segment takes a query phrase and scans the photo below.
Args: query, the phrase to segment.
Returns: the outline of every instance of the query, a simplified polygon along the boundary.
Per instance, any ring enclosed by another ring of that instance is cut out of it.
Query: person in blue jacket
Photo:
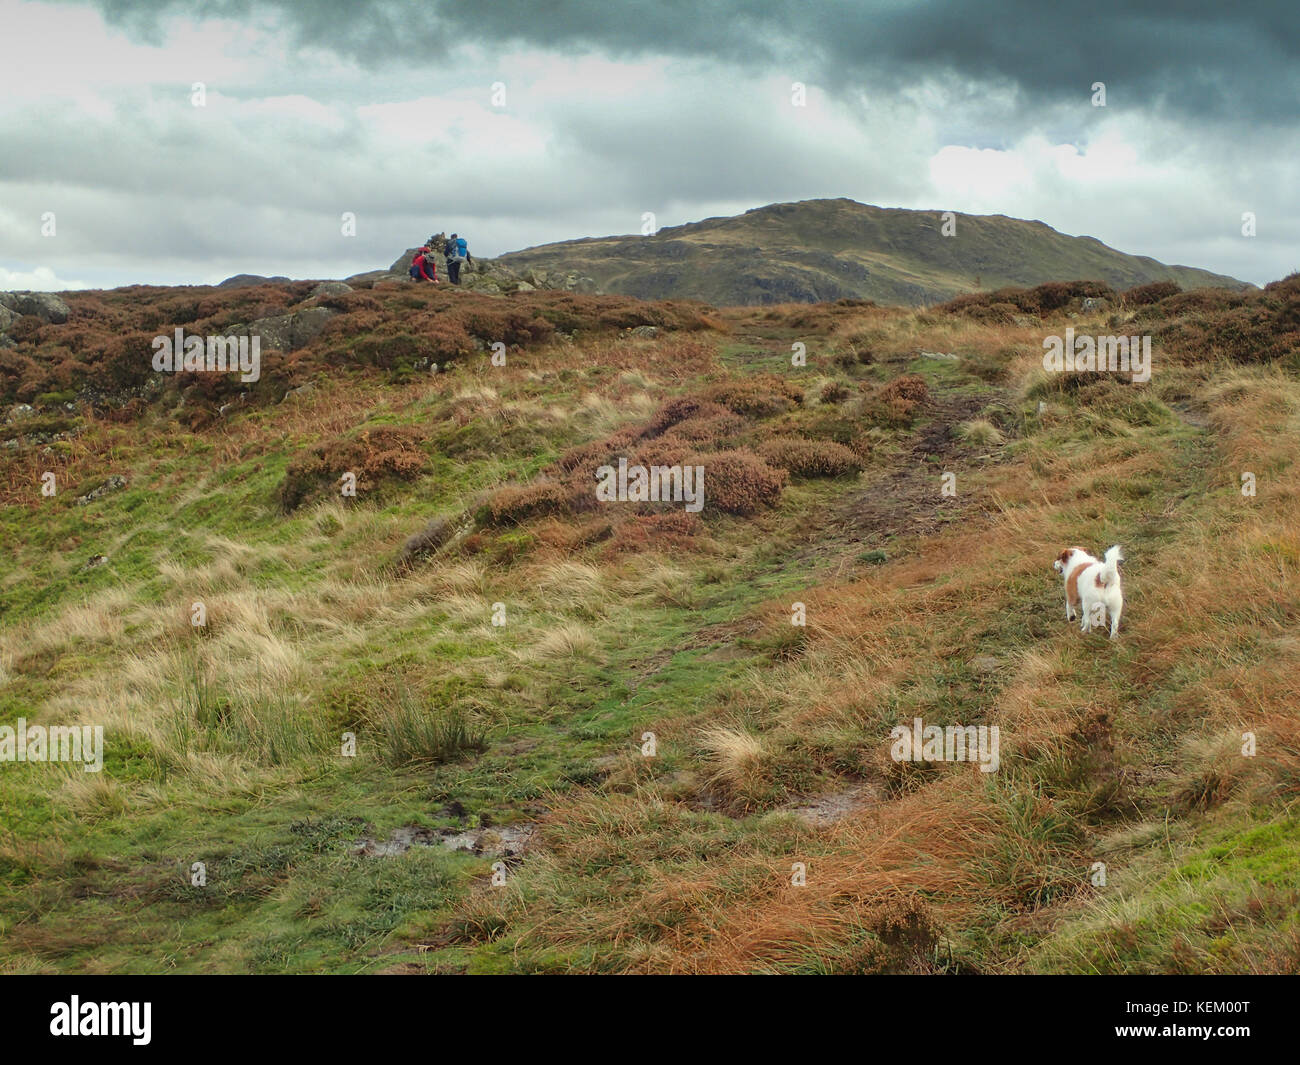
[[[449,280],[454,284],[460,284],[460,270],[462,265],[467,263],[472,266],[472,258],[468,251],[466,240],[454,233],[447,239],[444,249],[444,254],[446,261]]]

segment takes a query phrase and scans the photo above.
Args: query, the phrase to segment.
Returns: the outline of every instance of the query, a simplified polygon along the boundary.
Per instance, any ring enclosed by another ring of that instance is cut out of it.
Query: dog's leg
[[[1111,614],[1110,636],[1111,640],[1117,638],[1117,634],[1120,621],[1120,617],[1122,612],[1122,602],[1115,607]]]

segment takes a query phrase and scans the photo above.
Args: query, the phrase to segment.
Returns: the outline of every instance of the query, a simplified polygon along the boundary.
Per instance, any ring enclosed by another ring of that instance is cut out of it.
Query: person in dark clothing
[[[413,259],[409,271],[411,279],[415,281],[427,280],[438,284],[436,265],[436,260],[430,248],[426,246],[419,249]]]
[[[467,263],[472,266],[472,258],[468,252],[466,240],[453,233],[447,240],[444,250],[449,278],[453,284],[460,284],[460,270],[462,265]]]

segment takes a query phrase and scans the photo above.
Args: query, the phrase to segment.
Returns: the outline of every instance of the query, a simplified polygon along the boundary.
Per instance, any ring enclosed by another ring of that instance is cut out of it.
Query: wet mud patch
[[[849,542],[875,547],[900,537],[928,535],[956,521],[967,521],[980,512],[981,495],[963,490],[959,476],[973,465],[968,446],[956,434],[957,426],[971,419],[997,398],[992,394],[962,395],[932,401],[927,411],[931,419],[917,431],[895,459],[893,467],[870,477],[868,484],[842,503],[836,518]],[[959,478],[954,496],[943,496],[942,473],[955,472]]]
[[[833,824],[877,802],[878,794],[871,785],[863,783],[808,799],[784,808],[811,827],[818,828]]]

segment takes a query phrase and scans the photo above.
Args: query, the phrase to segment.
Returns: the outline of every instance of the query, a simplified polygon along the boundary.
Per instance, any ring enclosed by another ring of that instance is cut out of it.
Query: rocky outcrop
[[[351,285],[341,281],[323,281],[314,287],[309,295],[308,299],[318,299],[324,297],[344,295],[354,291]]]
[[[52,324],[62,324],[67,322],[70,312],[66,303],[58,296],[52,293],[42,292],[19,291],[0,293],[0,306],[11,314],[8,324],[0,317],[0,331],[5,330],[15,317],[21,315],[30,315]]]
[[[481,294],[495,295],[544,290],[596,293],[600,291],[593,279],[575,270],[541,269],[515,270],[501,261],[475,257],[472,265],[463,265],[460,275],[460,288]],[[418,249],[413,247],[401,255],[387,271],[376,271],[348,278],[349,283],[357,284],[387,280],[409,280],[408,267]],[[443,259],[438,255],[440,281],[446,285],[447,277]]]
[[[247,335],[260,337],[260,347],[285,351],[294,350],[303,346],[320,334],[329,320],[338,312],[330,308],[317,306],[288,314],[259,319],[249,324],[246,329]]]

